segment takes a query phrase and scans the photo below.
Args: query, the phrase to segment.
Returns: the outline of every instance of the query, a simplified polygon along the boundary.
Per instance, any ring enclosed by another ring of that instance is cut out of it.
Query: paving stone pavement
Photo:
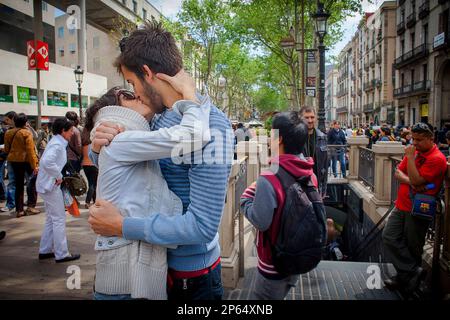
[[[87,221],[88,215],[88,209],[80,209],[81,215],[77,218],[67,214],[66,232],[70,252],[81,254],[81,259],[66,263],[56,264],[53,259],[38,261],[38,253],[41,234],[44,226],[45,216],[43,204],[40,198],[36,208],[41,209],[41,214],[19,218],[15,218],[14,211],[10,216],[7,212],[0,215],[0,230],[6,231],[6,238],[0,241],[0,299],[92,299],[95,264],[95,258],[94,244],[96,236],[90,228]],[[70,265],[77,265],[81,271],[81,288],[72,290],[67,289],[67,280],[72,275],[66,272]]]

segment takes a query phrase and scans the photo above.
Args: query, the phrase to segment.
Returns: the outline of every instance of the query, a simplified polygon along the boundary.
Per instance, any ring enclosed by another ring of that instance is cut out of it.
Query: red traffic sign
[[[28,70],[40,70],[49,71],[49,57],[48,44],[42,41],[37,40],[37,41],[31,40],[27,42]]]

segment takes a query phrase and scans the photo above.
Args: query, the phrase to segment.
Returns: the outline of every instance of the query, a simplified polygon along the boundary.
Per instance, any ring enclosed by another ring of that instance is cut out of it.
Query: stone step
[[[391,276],[395,274],[395,270],[391,264],[382,264],[359,262],[349,262],[321,261],[315,269],[306,274],[300,275],[296,285],[287,295],[286,300],[400,300],[402,296],[397,292],[393,292],[388,290],[383,287],[383,279]],[[245,273],[245,277],[239,280],[237,288],[232,290],[225,290],[224,299],[229,300],[248,300],[251,292],[254,288],[255,282],[257,257],[248,257],[245,262],[246,268]],[[379,276],[379,281],[370,281],[373,279],[377,276]]]

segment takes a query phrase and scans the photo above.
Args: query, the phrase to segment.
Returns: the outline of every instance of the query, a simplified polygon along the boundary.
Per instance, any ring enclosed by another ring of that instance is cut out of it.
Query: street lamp
[[[317,6],[318,10],[317,13],[312,16],[315,21],[315,26],[316,36],[318,37],[319,41],[318,49],[320,58],[319,63],[319,74],[320,79],[319,88],[319,92],[318,96],[319,100],[319,108],[318,113],[319,129],[323,132],[325,132],[325,111],[324,106],[325,98],[324,100],[325,90],[325,46],[323,42],[325,36],[327,32],[327,21],[330,16],[327,12],[325,12],[323,4],[318,0]]]
[[[82,70],[80,66],[77,66],[77,69],[74,70],[75,78],[77,85],[78,83],[79,102],[79,108],[80,122],[81,124],[82,116],[82,100],[81,89],[81,85],[83,81],[83,75],[84,73],[83,68]]]

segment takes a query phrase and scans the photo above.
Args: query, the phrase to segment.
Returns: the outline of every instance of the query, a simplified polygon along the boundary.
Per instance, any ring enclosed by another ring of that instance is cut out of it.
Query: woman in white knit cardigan
[[[95,102],[86,112],[86,129],[94,133],[97,126],[104,122],[117,123],[124,129],[107,147],[102,148],[98,160],[99,173],[97,187],[97,197],[111,202],[120,209],[123,216],[140,217],[140,213],[145,212],[149,215],[156,212],[169,215],[182,214],[182,202],[169,188],[161,173],[157,159],[170,157],[173,149],[179,147],[180,142],[195,146],[193,150],[186,149],[183,153],[189,153],[203,147],[210,140],[209,123],[210,103],[208,98],[200,103],[186,100],[179,101],[170,109],[183,115],[183,119],[180,125],[151,132],[149,122],[153,115],[151,109],[133,96],[129,91],[113,88],[104,96]],[[167,299],[166,283],[167,277],[167,267],[166,248],[140,241],[130,241],[122,238],[98,236],[96,243],[97,257],[94,298],[99,300],[128,298],[159,299]],[[150,144],[153,152],[147,152]]]

